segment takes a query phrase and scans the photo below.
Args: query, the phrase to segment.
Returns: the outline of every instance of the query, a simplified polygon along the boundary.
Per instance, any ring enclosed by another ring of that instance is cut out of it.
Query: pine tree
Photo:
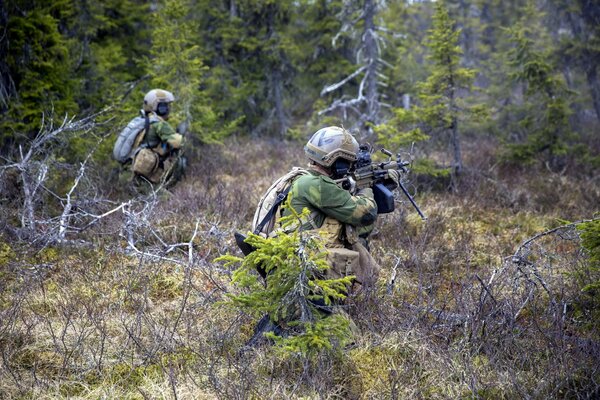
[[[523,85],[524,97],[523,103],[519,105],[521,118],[519,125],[523,132],[523,139],[518,143],[509,144],[507,156],[512,160],[523,163],[532,163],[540,158],[551,166],[557,167],[558,157],[567,153],[569,141],[573,140],[573,134],[570,128],[568,118],[571,112],[569,108],[569,98],[570,94],[551,61],[552,49],[540,51],[535,39],[540,30],[533,22],[531,17],[536,11],[532,5],[524,10],[524,16],[518,25],[508,31],[515,46],[508,53],[509,64],[513,70],[512,76],[513,80]]]
[[[454,176],[459,175],[463,167],[459,129],[459,123],[463,117],[485,112],[482,108],[470,106],[460,97],[461,91],[470,91],[475,74],[474,70],[461,67],[459,63],[462,52],[457,44],[460,31],[456,30],[444,3],[440,1],[435,3],[435,10],[432,27],[428,32],[427,45],[430,52],[428,58],[431,62],[430,74],[426,81],[416,85],[420,102],[419,106],[407,111],[399,108],[394,109],[394,117],[377,129],[381,142],[405,145],[412,141],[421,141],[430,137],[435,140],[446,139],[452,148],[452,171]],[[434,174],[444,173],[443,170],[436,169],[424,162],[421,166],[423,172]]]
[[[332,349],[336,343],[344,342],[350,337],[349,321],[341,314],[335,312],[337,305],[345,299],[347,290],[354,278],[350,276],[335,279],[327,277],[328,264],[325,259],[326,252],[319,235],[309,231],[295,231],[288,234],[281,233],[275,237],[267,238],[258,235],[250,234],[246,240],[255,250],[244,258],[227,255],[219,258],[215,261],[225,261],[227,266],[240,265],[233,273],[233,282],[246,292],[230,296],[235,305],[241,307],[257,316],[268,315],[272,321],[284,327],[286,335],[281,337],[274,332],[267,334],[283,351],[311,358],[326,349]],[[284,227],[306,219],[310,213],[306,208],[302,214],[297,214],[289,204],[289,198],[286,206],[291,212],[290,216],[282,217],[280,221]],[[256,272],[259,267],[266,272],[265,285],[261,282]]]
[[[150,8],[147,3],[139,0],[107,0],[102,2],[87,0],[73,0],[74,13],[67,23],[66,34],[70,42],[70,51],[74,60],[74,76],[78,84],[78,104],[82,110],[96,111],[110,105],[119,104],[130,93],[137,83],[147,77],[149,66],[143,62],[149,51],[150,39],[148,24],[150,20]],[[139,105],[139,98],[136,98],[136,109]]]
[[[453,22],[450,18],[444,2],[440,1],[435,3],[435,13],[433,17],[433,25],[429,32],[428,45],[431,52],[429,58],[432,62],[431,76],[421,86],[420,98],[423,105],[421,110],[423,119],[433,131],[435,136],[449,135],[449,142],[453,151],[453,163],[452,168],[455,175],[460,174],[463,168],[459,130],[460,117],[470,110],[461,101],[459,93],[462,89],[471,90],[476,71],[460,67],[460,58],[462,51],[457,44],[460,31],[456,30]]]
[[[39,131],[42,119],[56,117],[62,119],[66,113],[73,114],[79,110],[75,98],[75,84],[73,80],[64,78],[71,76],[72,64],[69,52],[69,44],[60,31],[60,24],[73,11],[69,0],[54,1],[46,3],[17,0],[0,5],[3,16],[7,16],[5,28],[0,39],[0,70],[2,74],[0,94],[0,143],[4,152],[10,145],[31,137]]]
[[[203,79],[207,69],[203,62],[200,46],[196,42],[194,34],[194,21],[189,12],[193,9],[193,0],[165,0],[156,11],[152,33],[153,41],[147,63],[151,66],[150,71],[152,87],[159,87],[173,92],[177,100],[174,110],[173,120],[181,121],[182,131],[187,132],[192,132],[194,136],[204,142],[211,142],[218,141],[230,133],[232,126],[221,125],[217,115],[213,110],[207,97],[202,88]]]

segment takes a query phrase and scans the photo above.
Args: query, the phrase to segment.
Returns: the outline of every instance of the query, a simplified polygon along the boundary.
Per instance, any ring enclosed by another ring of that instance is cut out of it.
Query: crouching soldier
[[[304,148],[305,154],[309,160],[308,174],[302,175],[293,182],[289,195],[291,199],[291,205],[298,214],[306,207],[311,213],[299,229],[320,231],[325,243],[331,278],[354,275],[356,283],[363,286],[373,286],[379,275],[379,266],[368,251],[368,235],[372,230],[377,218],[377,205],[371,188],[364,188],[353,194],[339,185],[334,180],[342,178],[352,169],[357,159],[359,145],[355,138],[343,128],[333,126],[321,129],[315,132]]]
[[[142,113],[144,120],[144,134],[133,156],[132,171],[136,177],[142,177],[153,183],[174,183],[181,178],[187,162],[182,155],[183,136],[179,133],[167,122],[170,115],[171,103],[175,100],[172,93],[161,89],[154,89],[145,94]]]

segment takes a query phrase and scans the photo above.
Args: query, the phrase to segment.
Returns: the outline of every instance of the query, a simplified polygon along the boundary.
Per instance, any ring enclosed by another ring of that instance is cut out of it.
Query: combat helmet
[[[169,104],[175,100],[174,95],[170,92],[165,90],[159,89],[153,89],[146,94],[144,98],[143,110],[146,112],[154,112],[157,114],[162,116],[168,114],[169,110]]]
[[[309,159],[317,164],[327,168],[331,167],[336,160],[343,159],[352,163],[357,160],[357,153],[359,150],[359,145],[356,139],[347,131],[341,127],[333,126],[329,126],[321,129],[315,132],[304,148],[305,154]]]

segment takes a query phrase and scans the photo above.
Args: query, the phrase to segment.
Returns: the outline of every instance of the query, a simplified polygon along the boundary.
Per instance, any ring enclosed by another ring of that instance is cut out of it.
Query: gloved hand
[[[352,177],[348,176],[347,179],[346,186],[347,184],[347,189],[352,195],[356,194],[357,190],[356,186],[356,182]]]
[[[396,189],[399,185],[400,181],[400,172],[394,169],[390,169],[389,171],[388,169],[388,178],[385,179],[384,184],[388,189],[392,190]]]

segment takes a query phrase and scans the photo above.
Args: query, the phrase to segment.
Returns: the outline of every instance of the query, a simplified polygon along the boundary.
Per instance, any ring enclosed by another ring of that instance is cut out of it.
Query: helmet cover
[[[357,153],[359,150],[359,145],[355,138],[347,131],[341,127],[331,126],[320,129],[315,132],[304,148],[306,156],[311,160],[324,167],[330,167],[339,157],[354,163],[357,159]]]
[[[159,103],[170,103],[175,100],[174,95],[170,92],[165,90],[159,89],[153,89],[146,94],[144,98],[144,103],[143,107],[144,111],[149,112],[156,112]]]

